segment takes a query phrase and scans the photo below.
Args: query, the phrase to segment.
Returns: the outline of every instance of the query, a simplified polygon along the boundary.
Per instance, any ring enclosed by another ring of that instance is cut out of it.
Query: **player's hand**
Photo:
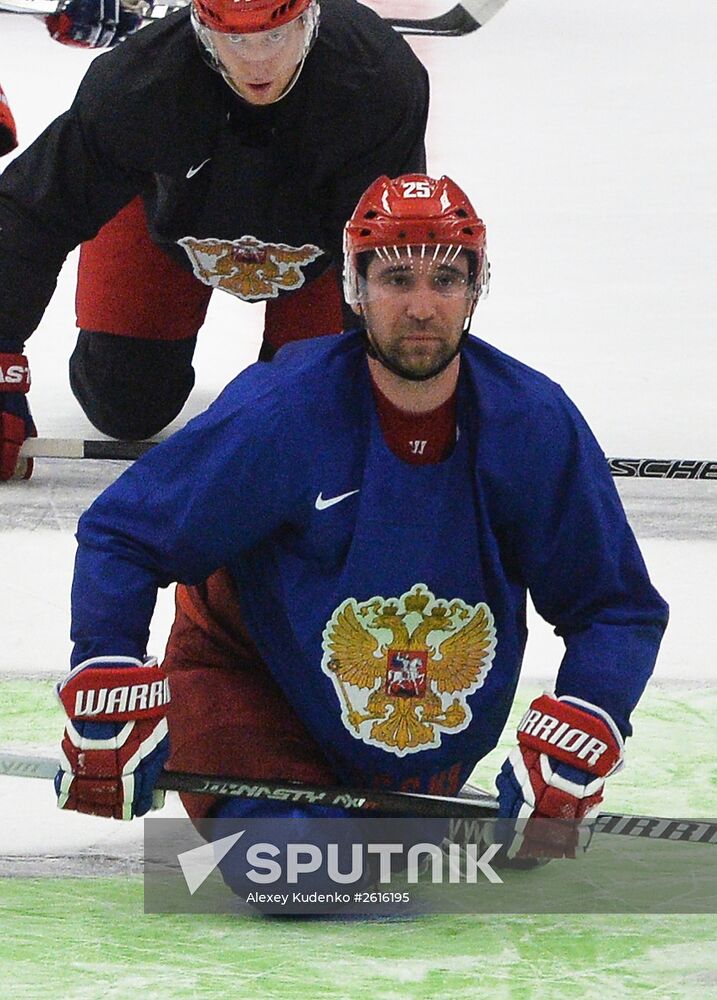
[[[141,16],[123,9],[119,0],[65,0],[60,9],[59,13],[45,17],[45,22],[52,38],[65,45],[94,48],[111,47],[139,28],[143,22]]]
[[[566,696],[558,698],[545,694],[534,700],[518,726],[518,745],[506,760],[496,781],[499,794],[500,817],[517,820],[519,835],[510,853],[522,857],[574,857],[577,849],[586,849],[591,835],[591,822],[603,797],[604,779],[622,766],[623,739],[612,718],[603,710],[582,700]]]
[[[29,410],[26,395],[30,386],[30,373],[27,358],[22,354],[2,350],[4,345],[0,344],[0,481],[6,481],[13,478],[29,479],[33,470],[33,459],[20,459],[19,451],[26,438],[38,435]]]
[[[127,820],[163,805],[165,794],[154,787],[170,752],[166,711],[170,699],[167,676],[152,657],[143,662],[131,657],[94,657],[76,666],[57,687],[57,694],[68,716],[60,754],[61,768],[54,779],[59,808]]]
[[[0,156],[5,155],[17,147],[17,135],[15,122],[6,97],[0,85]]]

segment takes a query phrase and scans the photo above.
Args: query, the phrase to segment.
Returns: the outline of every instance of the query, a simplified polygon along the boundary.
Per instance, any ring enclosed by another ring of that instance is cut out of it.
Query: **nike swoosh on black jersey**
[[[198,166],[189,168],[186,174],[186,178],[190,179],[204,167],[212,158],[208,157],[203,161]]]

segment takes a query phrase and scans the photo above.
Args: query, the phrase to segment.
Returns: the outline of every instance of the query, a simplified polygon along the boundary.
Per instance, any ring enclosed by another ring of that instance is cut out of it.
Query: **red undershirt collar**
[[[389,448],[400,459],[414,465],[435,464],[447,458],[454,447],[456,436],[456,391],[451,395],[448,400],[433,410],[422,413],[415,413],[402,410],[392,403],[371,378],[381,428]]]

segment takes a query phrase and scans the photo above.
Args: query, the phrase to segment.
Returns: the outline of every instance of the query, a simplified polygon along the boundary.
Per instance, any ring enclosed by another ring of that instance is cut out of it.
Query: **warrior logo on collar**
[[[209,238],[201,239],[189,236],[176,240],[189,256],[195,276],[204,283],[214,288],[219,288],[247,301],[277,298],[281,290],[296,290],[304,284],[305,278],[301,268],[307,266],[323,253],[322,248],[309,244],[297,248],[284,244],[268,244],[248,235],[233,241]]]
[[[360,603],[348,598],[335,610],[324,631],[322,670],[331,678],[342,706],[342,721],[353,737],[400,756],[440,746],[442,733],[455,733],[467,728],[473,716],[466,697],[481,687],[491,666],[496,644],[496,631],[492,613],[486,604],[468,605],[459,599],[448,601],[435,598],[425,585],[417,584],[397,600],[375,597]]]

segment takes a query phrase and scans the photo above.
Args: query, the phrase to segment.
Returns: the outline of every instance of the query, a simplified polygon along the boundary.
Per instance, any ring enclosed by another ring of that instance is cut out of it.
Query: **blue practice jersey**
[[[247,628],[276,680],[342,780],[425,790],[442,774],[455,786],[497,742],[512,703],[525,647],[527,590],[540,614],[555,626],[567,646],[557,677],[556,693],[575,695],[605,708],[628,736],[629,717],[652,671],[667,616],[667,607],[651,585],[602,452],[576,408],[554,382],[471,336],[463,348],[458,388],[456,445],[449,459],[434,465],[410,466],[390,452],[379,426],[362,335],[357,332],[290,345],[270,364],[258,363],[238,376],[207,411],[139,461],[102,494],[80,521],[73,595],[74,664],[94,655],[144,655],[157,588],[178,581],[194,585],[225,565],[236,583]]]

